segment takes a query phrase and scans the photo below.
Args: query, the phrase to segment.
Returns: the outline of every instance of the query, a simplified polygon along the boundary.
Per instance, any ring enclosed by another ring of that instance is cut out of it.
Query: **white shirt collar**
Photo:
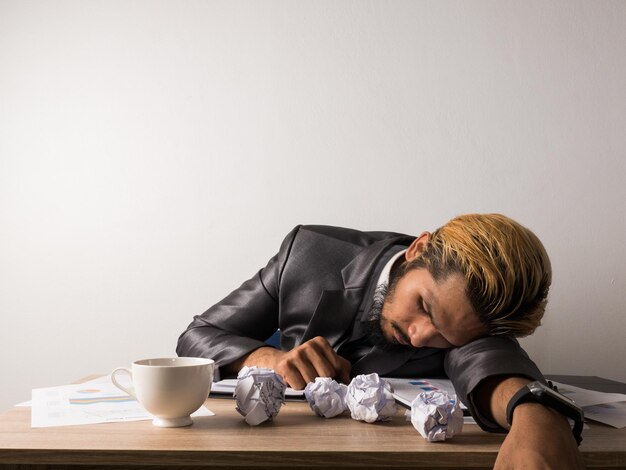
[[[382,270],[377,283],[377,290],[382,285],[387,285],[389,281],[390,272],[392,267],[396,260],[402,256],[406,253],[407,249],[404,249],[395,254],[386,264]]]

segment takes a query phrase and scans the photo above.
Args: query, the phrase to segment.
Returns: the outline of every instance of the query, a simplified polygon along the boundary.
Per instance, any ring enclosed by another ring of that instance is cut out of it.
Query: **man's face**
[[[380,314],[380,328],[386,341],[392,344],[416,347],[449,348],[456,346],[461,346],[487,334],[485,326],[480,322],[465,293],[465,282],[461,274],[453,274],[442,280],[436,281],[426,269],[418,268],[406,272],[399,278],[391,280],[390,290],[385,297]]]

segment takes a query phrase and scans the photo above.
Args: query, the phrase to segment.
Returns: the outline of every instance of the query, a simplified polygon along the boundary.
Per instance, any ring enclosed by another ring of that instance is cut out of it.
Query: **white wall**
[[[104,373],[141,357],[173,355],[177,337],[190,321],[265,264],[289,229],[297,223],[320,223],[415,233],[435,228],[459,213],[497,211],[510,215],[530,227],[544,240],[553,261],[554,283],[545,325],[523,343],[545,372],[597,375],[624,381],[626,285],[625,164],[626,134],[626,1],[250,1],[0,1],[0,411],[30,397],[30,388],[63,384],[91,373]]]

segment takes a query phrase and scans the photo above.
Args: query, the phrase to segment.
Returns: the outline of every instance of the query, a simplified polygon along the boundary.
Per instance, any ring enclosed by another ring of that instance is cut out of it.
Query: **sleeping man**
[[[214,358],[222,377],[235,375],[244,365],[273,368],[292,388],[301,389],[317,377],[331,377],[346,383],[355,375],[375,372],[383,376],[404,377],[449,376],[460,398],[483,429],[492,432],[508,432],[495,465],[500,468],[521,466],[570,468],[582,465],[574,435],[565,417],[546,401],[526,392],[531,381],[541,386],[546,380],[514,338],[531,334],[539,325],[545,309],[551,278],[551,264],[542,243],[531,231],[505,216],[497,214],[471,214],[454,218],[436,230],[417,237],[388,232],[367,232],[328,226],[297,226],[286,236],[278,252],[264,268],[221,301],[194,319],[178,340],[178,355]],[[271,347],[264,341],[280,328],[280,347]]]

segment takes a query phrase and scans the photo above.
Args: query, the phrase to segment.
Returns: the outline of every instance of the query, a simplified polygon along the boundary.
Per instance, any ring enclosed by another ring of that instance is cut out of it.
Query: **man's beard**
[[[402,345],[394,341],[389,341],[383,333],[382,324],[383,319],[382,314],[385,301],[391,297],[398,282],[404,273],[401,265],[391,271],[388,284],[382,284],[377,287],[374,296],[372,305],[365,325],[367,329],[369,337],[375,345],[387,351],[399,351],[413,348],[409,346]]]
[[[366,325],[368,336],[375,345],[380,346],[388,346],[392,344],[386,339],[383,333],[381,322],[382,318],[382,312],[385,300],[388,294],[388,284],[383,284],[378,286],[374,294],[373,303],[367,318]]]

